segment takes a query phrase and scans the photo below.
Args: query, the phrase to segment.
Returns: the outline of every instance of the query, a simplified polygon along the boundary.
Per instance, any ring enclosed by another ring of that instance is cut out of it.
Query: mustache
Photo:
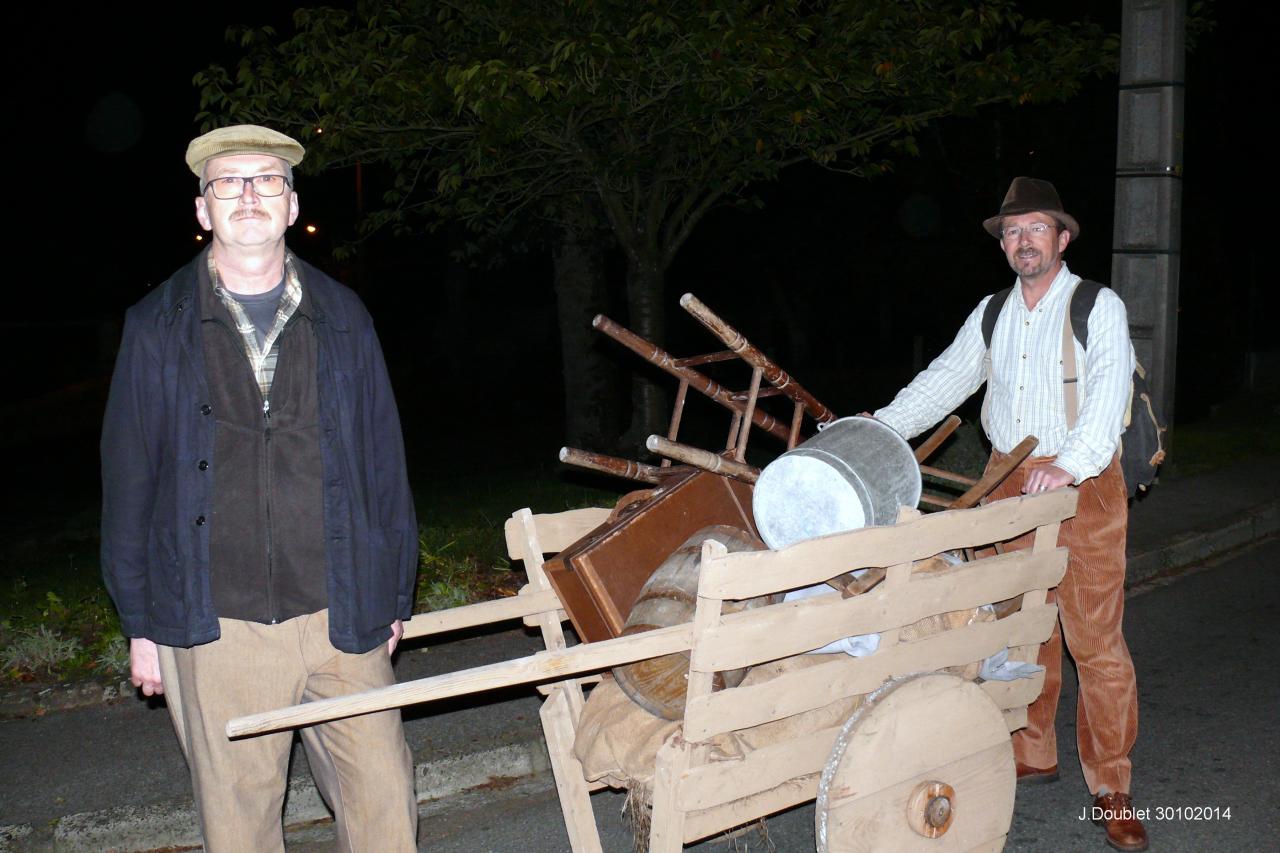
[[[245,218],[268,218],[265,212],[257,208],[241,208],[232,213],[230,219],[233,221]]]

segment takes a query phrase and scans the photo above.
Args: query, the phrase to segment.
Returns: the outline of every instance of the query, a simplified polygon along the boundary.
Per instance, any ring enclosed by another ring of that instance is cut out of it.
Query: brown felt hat
[[[998,239],[1001,235],[1002,221],[1003,217],[1038,212],[1051,216],[1067,229],[1073,241],[1079,237],[1080,227],[1077,221],[1063,210],[1062,204],[1056,188],[1048,181],[1027,177],[1016,177],[1012,182],[997,215],[984,220],[983,226],[987,232]]]
[[[187,164],[196,176],[203,178],[203,169],[208,160],[218,157],[239,154],[263,154],[280,158],[291,166],[299,165],[305,154],[305,150],[301,144],[289,136],[269,128],[255,125],[237,125],[215,129],[192,140],[188,146],[185,158]]]

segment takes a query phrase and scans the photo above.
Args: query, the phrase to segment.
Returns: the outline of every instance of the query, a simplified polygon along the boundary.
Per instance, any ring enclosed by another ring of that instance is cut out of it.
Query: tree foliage
[[[246,54],[235,69],[211,68],[198,76],[205,121],[254,120],[285,127],[306,138],[317,166],[362,162],[390,165],[397,180],[376,223],[421,213],[434,222],[461,220],[488,230],[525,216],[560,223],[592,200],[633,262],[645,256],[664,269],[708,209],[801,159],[866,177],[885,171],[902,152],[914,152],[914,133],[924,122],[996,103],[1014,105],[1068,97],[1088,76],[1114,67],[1116,41],[1094,24],[1025,19],[1011,0],[980,3],[888,0],[689,2],[685,0],[401,0],[359,3],[354,11],[306,8],[295,13],[295,34],[283,39],[267,28],[236,31]]]
[[[543,224],[556,240],[602,229],[610,233],[627,257],[629,324],[646,337],[661,338],[663,273],[701,219],[716,205],[747,202],[750,186],[806,159],[851,175],[873,177],[915,150],[915,132],[931,120],[1001,104],[1009,106],[1067,98],[1089,77],[1114,68],[1119,41],[1094,24],[1057,22],[1023,16],[1015,0],[770,0],[365,0],[352,11],[306,8],[294,14],[295,33],[283,38],[267,28],[237,30],[245,55],[234,69],[212,67],[197,76],[206,125],[251,120],[299,133],[307,142],[310,166],[382,163],[394,176],[394,184],[365,226],[465,223],[480,233],[504,232],[515,225]]]

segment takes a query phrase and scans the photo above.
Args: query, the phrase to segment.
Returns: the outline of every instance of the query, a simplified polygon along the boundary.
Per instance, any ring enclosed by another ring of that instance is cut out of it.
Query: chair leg
[[[575,723],[571,713],[567,691],[572,688],[562,685],[555,688],[539,710],[565,824],[573,853],[601,853],[602,847],[591,804],[588,786],[584,778],[582,766],[573,754]]]

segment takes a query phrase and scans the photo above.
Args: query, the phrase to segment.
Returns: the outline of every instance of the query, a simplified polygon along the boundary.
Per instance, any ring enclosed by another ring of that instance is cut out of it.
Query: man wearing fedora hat
[[[983,321],[992,295],[983,299],[969,316],[952,344],[874,417],[912,438],[940,420],[987,382],[982,421],[993,448],[990,467],[999,462],[1028,434],[1039,437],[1038,455],[1027,459],[990,497],[996,499],[1075,485],[1079,490],[1077,515],[1062,524],[1058,543],[1071,549],[1066,572],[1055,594],[1061,618],[1038,658],[1046,670],[1044,692],[1029,708],[1027,727],[1013,735],[1018,779],[1021,783],[1050,783],[1059,777],[1054,721],[1060,692],[1063,637],[1079,673],[1078,750],[1085,781],[1096,798],[1090,816],[1105,827],[1108,845],[1121,850],[1144,850],[1148,839],[1130,799],[1130,755],[1137,733],[1137,693],[1134,669],[1122,632],[1128,497],[1117,454],[1135,362],[1124,304],[1110,289],[1101,289],[1088,319],[1087,349],[1076,339],[1070,341],[1079,370],[1078,412],[1072,424],[1064,394],[1064,327],[1079,277],[1069,271],[1062,255],[1081,232],[1077,220],[1066,212],[1052,183],[1022,176],[1013,180],[998,214],[983,221],[1018,277],[985,340]],[[1029,547],[1029,535],[1005,547]]]
[[[132,682],[147,695],[163,693],[188,764],[205,847],[208,851],[283,851],[282,815],[291,732],[231,741],[224,734],[228,719],[280,707],[393,684],[390,658],[412,609],[418,540],[397,411],[371,317],[354,293],[289,252],[283,236],[300,212],[292,170],[305,155],[299,142],[270,128],[244,125],[216,129],[191,141],[185,160],[199,180],[195,218],[213,236],[208,247],[128,311],[104,421],[102,567],[130,644]],[[397,710],[326,723],[301,731],[313,776],[333,811],[340,850],[415,851],[417,814],[412,765]]]

